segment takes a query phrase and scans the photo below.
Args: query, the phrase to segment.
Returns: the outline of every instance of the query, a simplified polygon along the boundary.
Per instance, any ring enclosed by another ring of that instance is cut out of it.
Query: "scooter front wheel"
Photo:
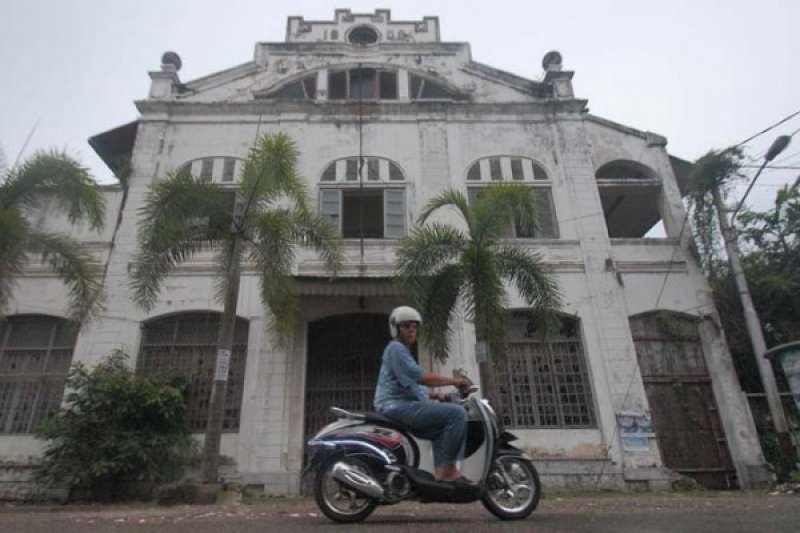
[[[350,488],[333,477],[332,471],[335,464],[342,461],[365,474],[371,475],[369,468],[366,464],[355,458],[332,457],[324,463],[319,469],[316,476],[314,486],[314,494],[316,502],[321,511],[329,518],[337,522],[346,523],[360,522],[366,518],[375,510],[376,502],[372,499]]]
[[[486,490],[482,498],[483,505],[491,512],[498,517],[506,520],[521,519],[530,515],[537,506],[541,495],[541,486],[538,474],[532,463],[528,460],[518,456],[502,456],[497,458],[487,478],[486,485]]]

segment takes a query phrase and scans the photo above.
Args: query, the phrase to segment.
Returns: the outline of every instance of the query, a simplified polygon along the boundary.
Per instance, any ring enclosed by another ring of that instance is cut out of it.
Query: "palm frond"
[[[102,285],[98,275],[99,271],[92,262],[92,258],[86,253],[78,242],[66,236],[44,232],[30,231],[27,236],[27,248],[30,253],[40,256],[42,261],[50,266],[66,284],[68,288],[69,312],[72,319],[79,323],[91,317],[101,306]]]
[[[473,206],[474,222],[472,229],[472,235],[478,241],[488,239],[492,242],[501,237],[511,223],[516,224],[525,234],[533,234],[538,228],[538,210],[534,192],[530,187],[515,183],[493,183],[481,190],[481,194]]]
[[[543,262],[540,255],[528,250],[508,246],[497,250],[496,255],[500,274],[514,284],[527,305],[535,309],[536,318],[540,323],[539,331],[546,337],[557,332],[561,324],[560,313],[562,306],[562,297],[561,292],[550,271]]]
[[[294,230],[291,219],[284,212],[270,211],[261,214],[254,229],[253,235],[249,242],[250,258],[254,263],[259,274],[259,282],[262,302],[271,313],[271,321],[280,342],[288,339],[293,324],[294,312],[294,281],[291,275],[295,259],[294,246]]]
[[[185,173],[172,174],[153,184],[145,197],[139,212],[140,219],[138,233],[140,242],[157,242],[164,227],[205,226],[210,240],[230,231],[233,212],[234,195],[215,184],[201,181]]]
[[[495,255],[500,275],[514,284],[522,297],[528,305],[546,309],[561,310],[561,293],[550,271],[544,263],[541,256],[534,252],[518,247],[505,246],[497,249]]]
[[[480,246],[473,242],[464,253],[463,263],[466,273],[467,283],[464,300],[467,317],[475,321],[476,334],[477,340],[488,340],[496,345],[500,349],[497,339],[504,337],[504,317],[507,304],[507,294],[499,271],[496,265],[493,247]]]
[[[174,267],[200,251],[230,238],[232,230],[233,195],[213,184],[202,182],[187,174],[180,173],[171,175],[152,185],[139,212],[141,217],[138,230],[139,250],[132,262],[131,284],[134,302],[145,310],[150,310],[155,302],[163,280]]]
[[[299,155],[295,144],[288,135],[281,133],[264,135],[250,151],[242,172],[241,193],[246,203],[251,206],[255,203],[272,202],[276,199],[285,196],[298,206],[305,208],[307,203],[308,194],[304,181],[298,176],[296,167]]]
[[[69,222],[73,224],[84,220],[88,221],[91,228],[96,230],[102,228],[104,221],[105,204],[103,196],[85,167],[64,152],[54,151],[39,151],[17,168],[8,171],[6,181],[0,185],[0,209],[19,208],[40,208],[47,202],[52,202],[52,207],[67,214]]]
[[[422,312],[424,319],[424,326],[421,330],[422,340],[430,349],[433,356],[436,360],[444,362],[448,355],[448,344],[449,336],[452,332],[451,319],[464,283],[464,272],[460,265],[446,265],[434,275],[420,279],[419,288],[425,287],[411,294],[412,299]]]
[[[30,231],[29,224],[17,209],[1,209],[0,214],[0,317],[10,299],[13,286],[13,278],[23,272],[24,266],[28,232]]]
[[[303,246],[308,247],[317,252],[326,264],[328,270],[334,278],[339,272],[344,261],[343,243],[341,238],[330,222],[314,212],[304,208],[297,207],[287,212],[292,228],[294,241]]]
[[[422,279],[435,273],[447,265],[459,260],[468,241],[466,236],[459,230],[450,226],[438,223],[416,228],[410,236],[401,241],[395,265],[395,274],[400,285],[411,291],[416,291],[416,286]]]
[[[205,239],[206,233],[203,228],[185,227],[165,227],[163,233],[153,240],[140,243],[140,251],[133,257],[130,285],[134,292],[133,297],[134,303],[148,312],[152,308],[157,298],[162,282],[169,272],[179,264],[186,261],[202,250],[211,248],[218,242]]]
[[[418,224],[423,225],[435,210],[450,206],[455,208],[466,223],[470,225],[471,214],[468,201],[464,194],[454,189],[447,189],[431,199],[427,203],[423,208],[418,218]]]

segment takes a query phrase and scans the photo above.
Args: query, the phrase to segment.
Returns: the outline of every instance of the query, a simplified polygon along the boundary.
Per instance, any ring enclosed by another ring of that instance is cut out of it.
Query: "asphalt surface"
[[[543,499],[536,511],[526,520],[507,522],[498,520],[478,503],[462,505],[405,503],[377,509],[367,520],[357,525],[337,525],[320,513],[311,499],[269,499],[257,502],[208,506],[187,506],[161,507],[145,504],[124,505],[0,506],[0,531],[4,533],[50,532],[67,533],[108,531],[117,532],[240,533],[257,531],[275,533],[345,531],[461,531],[468,533],[483,531],[585,532],[676,532],[729,533],[734,532],[765,533],[800,532],[800,494],[694,492],[662,494],[614,494],[555,496]]]

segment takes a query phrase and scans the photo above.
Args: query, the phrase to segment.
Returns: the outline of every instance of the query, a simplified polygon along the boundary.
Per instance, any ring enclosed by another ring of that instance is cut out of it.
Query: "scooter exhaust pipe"
[[[334,478],[351,488],[373,498],[382,498],[384,495],[384,489],[373,477],[358,470],[345,462],[339,461],[333,465],[331,472]]]

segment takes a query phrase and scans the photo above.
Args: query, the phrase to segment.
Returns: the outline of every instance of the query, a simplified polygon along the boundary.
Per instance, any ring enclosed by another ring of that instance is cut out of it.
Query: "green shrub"
[[[158,379],[138,377],[125,365],[126,355],[117,351],[90,370],[80,363],[73,365],[68,377],[64,406],[37,429],[37,437],[47,441],[41,465],[37,472],[39,481],[48,485],[67,486],[72,494],[80,494],[92,499],[109,500],[143,497],[155,485],[174,481],[180,477],[186,464],[195,454],[195,444],[189,432],[185,417],[185,396],[188,382],[182,378]]]

